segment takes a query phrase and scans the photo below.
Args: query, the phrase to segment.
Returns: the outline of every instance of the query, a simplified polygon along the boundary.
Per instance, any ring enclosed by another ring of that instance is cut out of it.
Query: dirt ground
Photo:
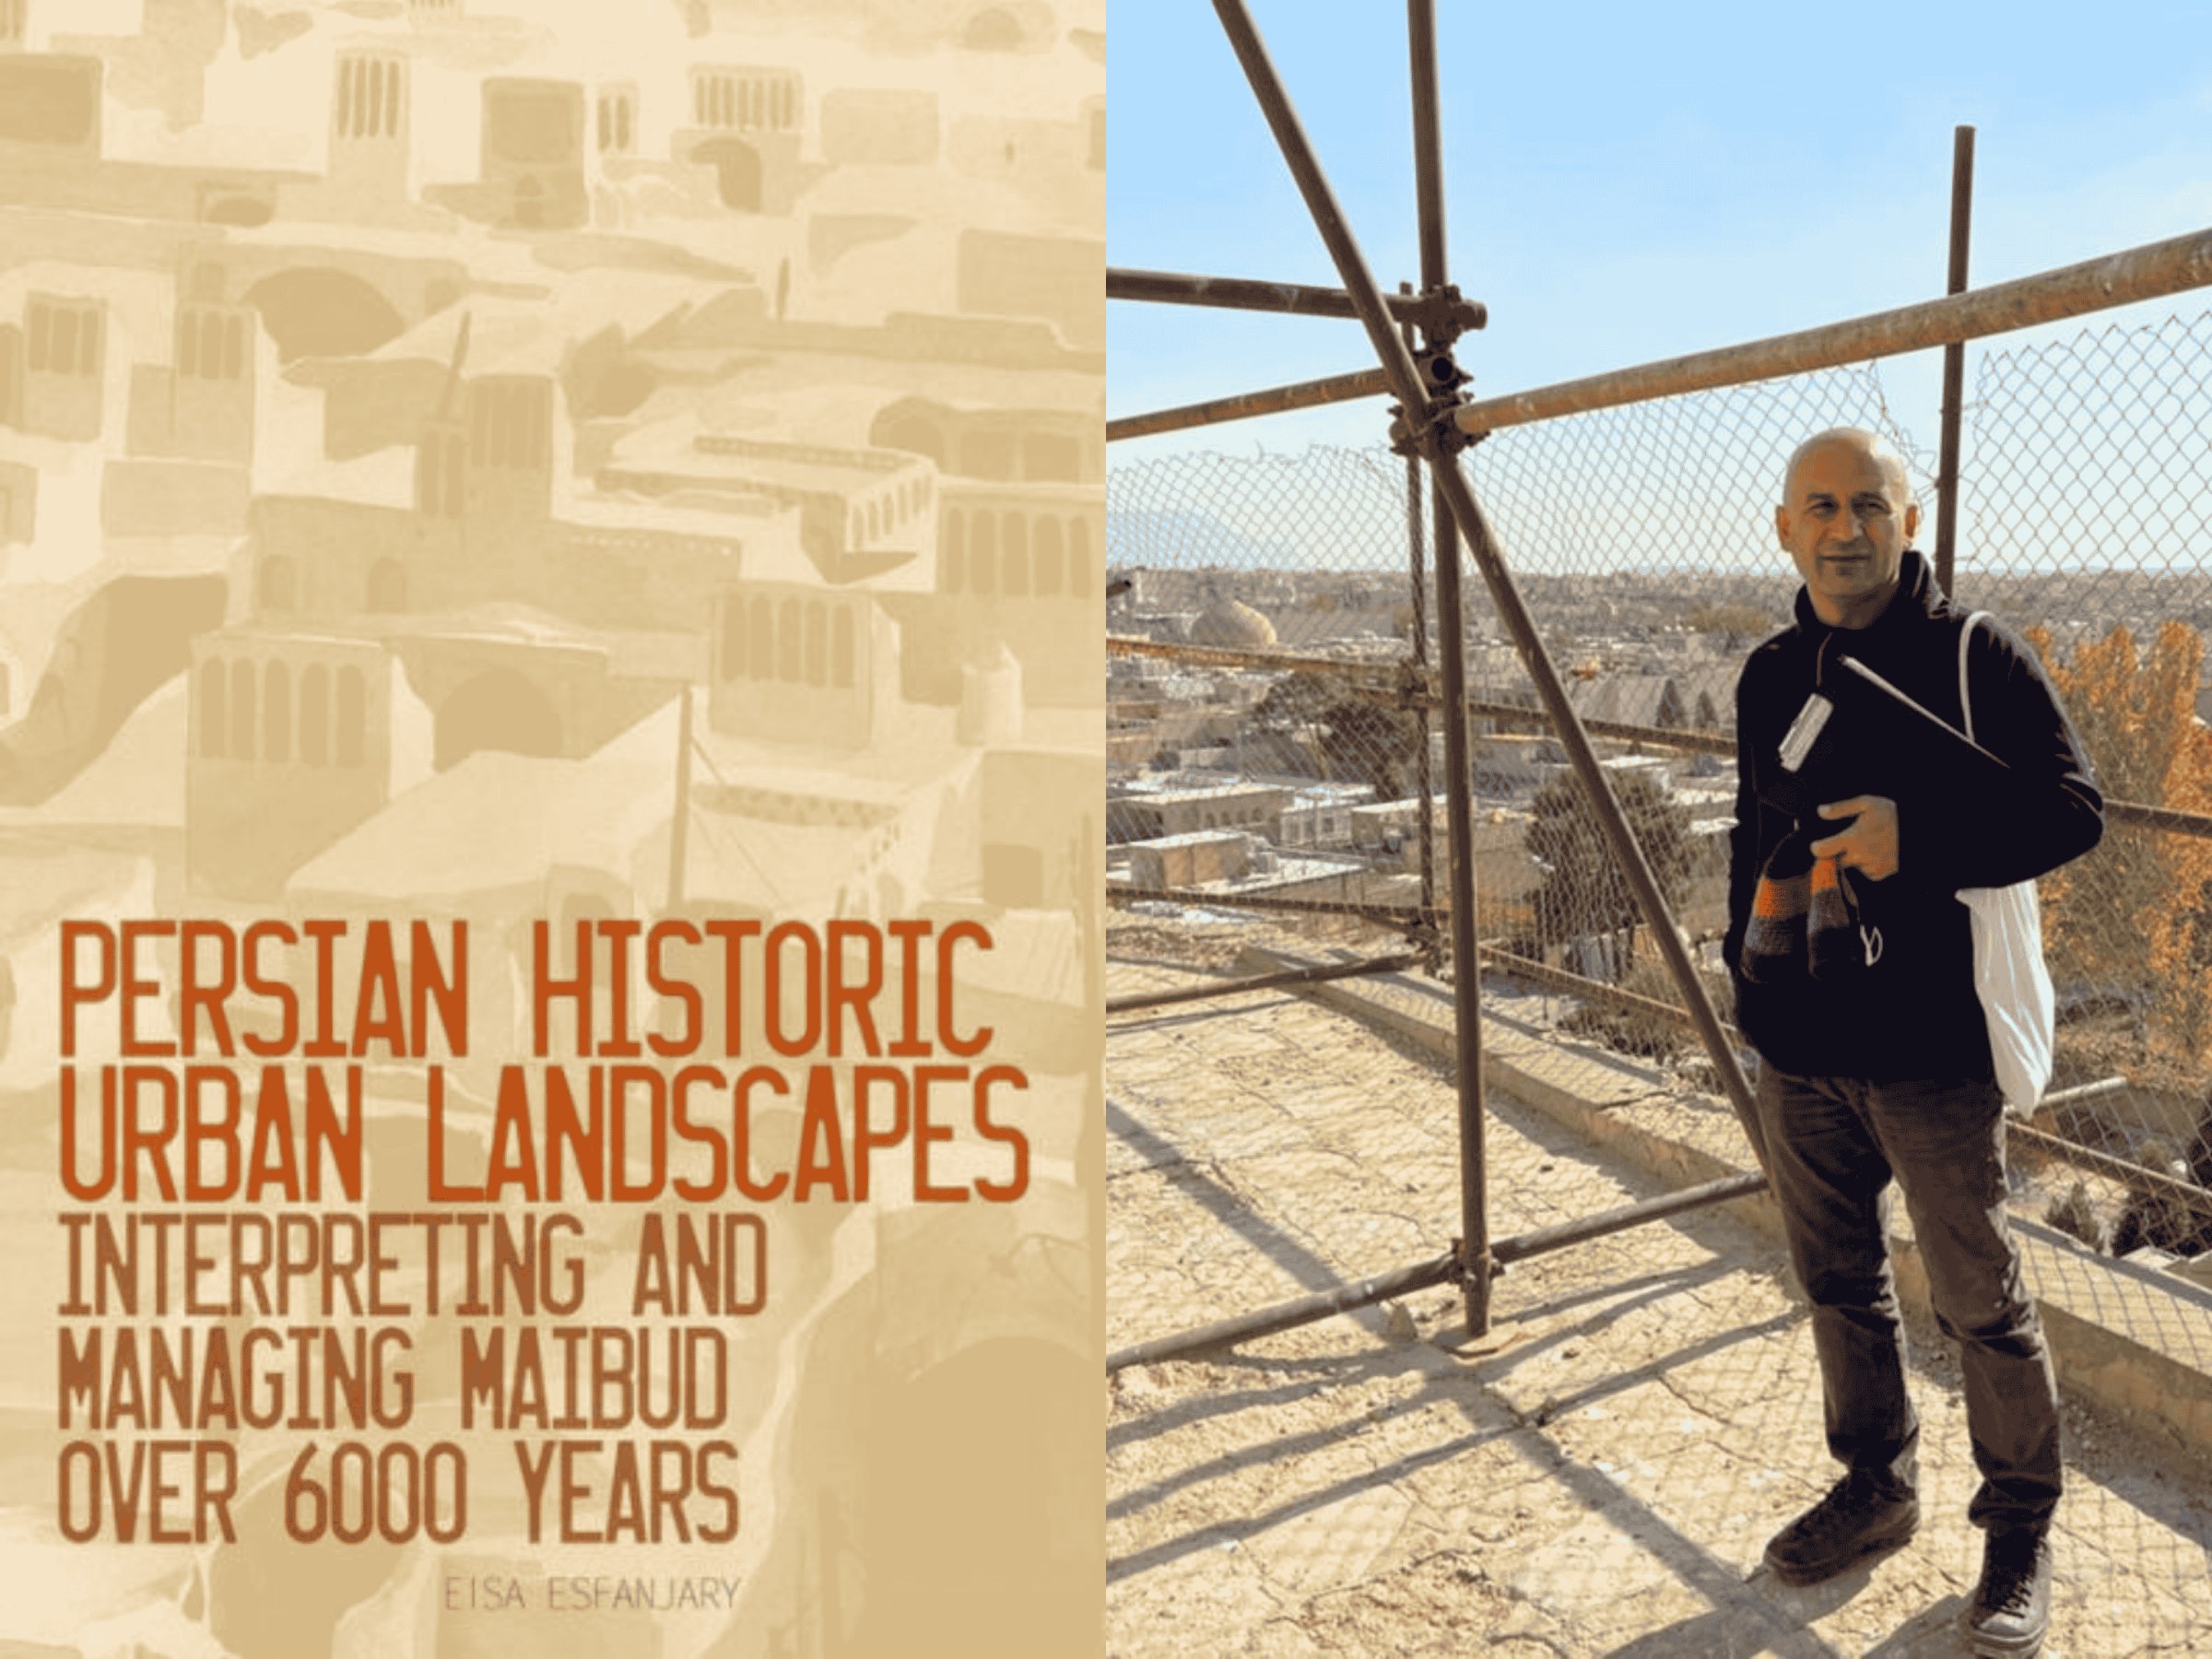
[[[1757,1567],[1765,1539],[1830,1483],[1810,1335],[1771,1246],[1727,1215],[1707,1211],[1517,1263],[1497,1282],[1492,1329],[1470,1342],[1456,1293],[1441,1288],[1194,1359],[1129,1368],[1113,1378],[1108,1442],[1108,1652],[1121,1659],[1207,1655],[1954,1655],[1967,1652],[1956,1625],[1978,1571],[1980,1538],[1963,1518],[1974,1485],[1955,1364],[1934,1331],[1914,1332],[1914,1394],[1923,1415],[1923,1531],[1907,1547],[1820,1587],[1790,1590]],[[1109,1347],[1119,1347],[1440,1254],[1458,1228],[1455,1096],[1435,1065],[1352,1019],[1287,994],[1264,994],[1109,1019]],[[2212,1653],[2212,1491],[2157,1465],[2134,1439],[2069,1407],[2069,1493],[2061,1512],[2051,1656],[2073,1659]],[[1491,1237],[1504,1237],[1657,1194],[1648,1178],[1493,1090],[1488,1135]],[[1109,995],[1194,981],[1172,929],[1118,928]]]

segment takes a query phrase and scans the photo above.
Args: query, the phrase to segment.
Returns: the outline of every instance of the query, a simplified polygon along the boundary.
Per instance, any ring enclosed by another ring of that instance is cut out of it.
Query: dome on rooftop
[[[1273,624],[1258,611],[1232,599],[1219,598],[1208,604],[1191,625],[1190,639],[1195,644],[1241,649],[1274,646],[1278,640]]]

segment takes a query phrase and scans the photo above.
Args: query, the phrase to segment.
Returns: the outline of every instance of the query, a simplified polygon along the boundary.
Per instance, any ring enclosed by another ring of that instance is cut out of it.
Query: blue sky
[[[1441,0],[1438,21],[1452,278],[1490,307],[1490,326],[1459,346],[1477,395],[1495,394],[1912,302],[1943,291],[1953,125],[1977,127],[1972,280],[1977,286],[2212,227],[2212,17],[2193,4],[1943,6],[1874,4],[1797,13],[1756,5],[1508,5]],[[1109,261],[1111,265],[1335,285],[1335,276],[1209,6],[1202,0],[1113,0],[1110,24]],[[1253,14],[1374,273],[1386,288],[1417,276],[1405,8],[1395,4],[1254,0]],[[1109,415],[1121,416],[1373,365],[1357,323],[1111,303]],[[1381,399],[1115,445],[1117,465],[1187,449],[1298,451],[1311,441],[1364,444],[1383,436]],[[1935,444],[1939,353],[1885,365],[1894,412],[1924,445]],[[2104,316],[2142,323],[2212,308],[2210,289]],[[2076,333],[2078,321],[2012,339]]]

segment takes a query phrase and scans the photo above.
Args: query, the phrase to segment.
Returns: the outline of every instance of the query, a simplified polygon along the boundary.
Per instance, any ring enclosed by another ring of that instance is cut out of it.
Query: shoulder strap
[[[1970,741],[1974,739],[1974,725],[1968,683],[1968,645],[1975,627],[1988,616],[1986,612],[1979,610],[1969,614],[1959,633],[1959,683],[1963,728]]]

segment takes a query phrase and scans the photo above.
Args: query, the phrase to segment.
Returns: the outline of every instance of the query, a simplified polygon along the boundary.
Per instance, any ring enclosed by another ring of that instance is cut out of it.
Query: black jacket
[[[2000,886],[2042,875],[2094,847],[2103,832],[2102,801],[2071,725],[2032,651],[1986,617],[1969,640],[1968,672],[1977,740],[2005,763],[1983,759],[1897,704],[1841,662],[1853,657],[1951,726],[1962,726],[1958,642],[1968,612],[1951,607],[1918,551],[1904,552],[1899,591],[1884,613],[1865,629],[1834,629],[1818,619],[1801,588],[1794,625],[1756,648],[1737,683],[1738,798],[1731,845],[1728,965],[1735,984],[1739,1026],[1767,1062],[1791,1074],[1888,1080],[1985,1077],[1993,1072],[1983,1017],[1972,985],[1970,915],[1954,895],[1960,887]],[[1841,982],[1791,975],[1777,982],[1747,982],[1739,960],[1754,888],[1770,853],[1795,829],[1834,834],[1846,821],[1820,819],[1816,806],[1862,794],[1886,795],[1899,803],[1899,871],[1880,883],[1851,872],[1864,923],[1882,935],[1879,959]],[[1796,775],[1781,767],[1781,742],[1809,695],[1818,689],[1836,709]]]

